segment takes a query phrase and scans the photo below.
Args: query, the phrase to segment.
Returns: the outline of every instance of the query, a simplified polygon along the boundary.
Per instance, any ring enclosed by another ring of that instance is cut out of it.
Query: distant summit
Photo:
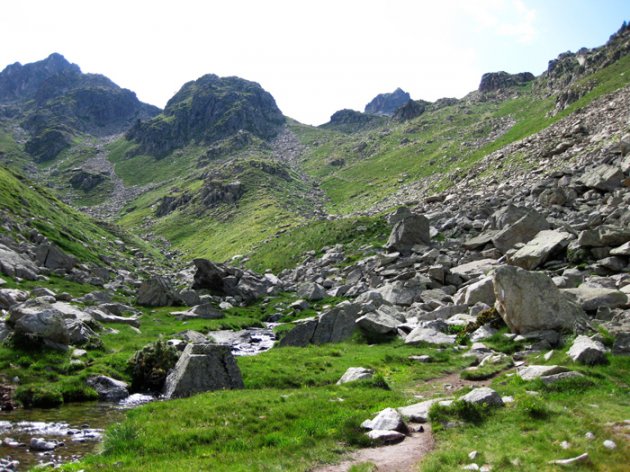
[[[17,119],[22,127],[31,134],[25,149],[37,160],[43,161],[55,158],[59,153],[70,145],[72,134],[81,133],[104,136],[123,132],[137,120],[151,117],[159,112],[159,108],[140,102],[133,91],[121,88],[105,76],[97,74],[83,74],[78,65],[68,62],[61,54],[53,53],[44,60],[24,65],[17,63],[7,66],[0,74],[0,117],[4,116]]]
[[[411,100],[410,94],[398,88],[394,91],[395,92],[379,94],[365,106],[365,113],[369,114],[385,116],[393,116],[397,109],[406,104]]]
[[[320,126],[320,128],[336,130],[345,133],[352,133],[375,127],[383,123],[387,119],[380,116],[376,116],[373,114],[362,113],[358,111],[349,109],[343,109],[334,113],[331,117],[329,122]]]
[[[273,96],[256,83],[236,77],[219,77],[209,73],[194,81],[186,83],[168,102],[162,114],[146,122],[139,122],[127,133],[127,137],[140,145],[135,151],[162,158],[174,150],[194,142],[206,144],[212,143],[244,131],[264,140],[275,137],[285,122],[285,118],[277,106]]]
[[[482,77],[478,90],[478,91],[483,93],[501,90],[514,86],[521,85],[532,81],[536,78],[531,72],[525,72],[514,74],[510,74],[501,70],[500,72],[485,73]]]

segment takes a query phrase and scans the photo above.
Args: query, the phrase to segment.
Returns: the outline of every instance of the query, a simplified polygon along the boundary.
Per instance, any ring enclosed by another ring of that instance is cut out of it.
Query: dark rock
[[[407,103],[401,106],[397,109],[393,115],[393,120],[399,122],[403,122],[411,120],[420,116],[426,111],[428,103],[421,100],[416,101],[410,100]]]
[[[418,244],[430,244],[430,228],[428,219],[422,215],[412,214],[404,218],[395,224],[389,237],[386,247],[391,250],[397,251],[406,254],[410,253],[412,247]]]
[[[137,292],[137,304],[145,306],[170,306],[180,304],[180,299],[178,294],[173,287],[170,281],[163,277],[156,276],[142,283]]]
[[[146,122],[139,122],[127,132],[127,138],[139,144],[136,153],[164,157],[172,151],[193,142],[210,144],[238,133],[243,130],[265,141],[276,136],[286,120],[277,106],[273,97],[258,84],[236,77],[220,77],[210,74],[185,84],[168,102],[162,114]]]
[[[107,178],[107,174],[98,173],[94,173],[83,170],[77,170],[70,179],[70,183],[73,188],[82,190],[87,192],[95,188],[99,185],[103,183]]]
[[[245,388],[243,382],[240,371],[230,351],[229,347],[225,346],[203,343],[205,344],[190,344],[186,347],[174,368],[167,377],[164,389],[164,395],[166,399],[186,397],[199,393],[216,390]]]
[[[68,272],[78,263],[77,258],[67,254],[54,244],[50,243],[46,243],[38,246],[36,250],[36,258],[39,265],[54,270],[59,269]]]
[[[483,74],[478,90],[483,93],[499,90],[514,86],[525,84],[535,79],[535,77],[532,73],[526,72],[515,74],[510,74],[501,70],[500,72],[488,73]]]
[[[358,111],[348,109],[344,109],[336,112],[332,115],[329,122],[322,125],[319,127],[326,129],[332,129],[347,133],[351,133],[371,128],[383,123],[386,120],[382,117],[374,115],[365,114]]]
[[[114,402],[127,398],[129,395],[128,386],[125,382],[101,375],[92,377],[87,380],[87,384],[96,390],[99,396],[99,400]]]
[[[394,91],[395,92],[379,94],[366,105],[364,112],[368,114],[388,116],[393,116],[396,111],[401,107],[411,101],[411,96],[406,92],[399,88]]]

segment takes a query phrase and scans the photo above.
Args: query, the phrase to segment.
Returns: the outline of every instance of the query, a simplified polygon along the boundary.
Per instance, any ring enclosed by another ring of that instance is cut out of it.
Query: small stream
[[[27,470],[39,464],[48,464],[55,465],[77,460],[88,454],[96,452],[103,438],[104,430],[112,424],[123,420],[127,409],[155,399],[144,395],[135,394],[120,403],[92,402],[68,404],[56,409],[19,409],[12,411],[0,411],[0,472],[8,471]],[[275,324],[268,323],[266,328],[254,328],[237,331],[217,331],[210,333],[216,343],[230,345],[233,355],[238,356],[256,355],[269,349],[274,345],[275,337],[272,330]],[[33,439],[40,439],[39,444],[32,444]],[[50,448],[50,450],[37,450],[38,446],[43,449]],[[17,464],[10,465],[15,460]]]

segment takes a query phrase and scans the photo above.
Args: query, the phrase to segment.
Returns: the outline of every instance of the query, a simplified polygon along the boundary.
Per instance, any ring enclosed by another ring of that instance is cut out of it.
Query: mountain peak
[[[395,92],[379,94],[365,106],[365,113],[386,116],[392,116],[396,110],[411,100],[410,94],[400,88],[396,88]]]

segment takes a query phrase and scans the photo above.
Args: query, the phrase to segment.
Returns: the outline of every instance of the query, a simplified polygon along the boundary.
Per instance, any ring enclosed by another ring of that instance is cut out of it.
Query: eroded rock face
[[[495,307],[512,332],[517,333],[524,333],[547,330],[573,331],[580,325],[586,322],[586,316],[583,310],[575,303],[571,301],[560,292],[549,277],[543,273],[531,272],[512,266],[504,266],[497,269],[494,276],[494,287],[496,299]]]
[[[377,115],[390,116],[394,115],[397,109],[411,101],[411,96],[406,92],[399,88],[394,91],[395,92],[379,94],[366,105],[364,112],[368,114],[373,114]]]
[[[164,395],[166,399],[186,397],[199,393],[216,390],[244,388],[242,377],[239,369],[230,351],[230,347],[213,344],[188,344],[184,350],[175,366],[167,377],[164,389]]]

